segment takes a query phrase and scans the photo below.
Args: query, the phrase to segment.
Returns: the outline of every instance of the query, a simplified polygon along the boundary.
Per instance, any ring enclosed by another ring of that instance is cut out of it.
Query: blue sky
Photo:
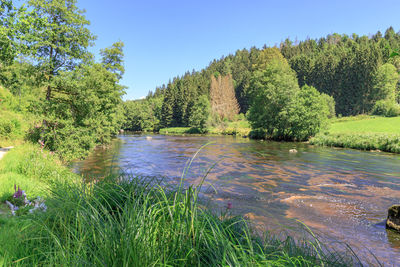
[[[86,16],[91,22],[90,29],[97,37],[96,46],[91,49],[96,55],[100,49],[109,46],[114,42],[120,40],[125,43],[125,65],[126,71],[122,83],[129,87],[124,99],[139,99],[157,86],[167,82],[171,78],[192,69],[199,70],[205,67],[214,59],[234,52],[238,49],[249,48],[253,46],[261,47],[265,44],[269,46],[277,45],[288,37],[292,39],[318,38],[335,32],[340,33],[366,35],[374,34],[379,30],[384,32],[387,27],[393,26],[396,32],[400,30],[400,4],[398,0],[383,0],[377,1],[367,0],[297,1],[226,0],[203,1],[153,0],[132,1],[126,0],[78,0],[78,5],[86,10]]]

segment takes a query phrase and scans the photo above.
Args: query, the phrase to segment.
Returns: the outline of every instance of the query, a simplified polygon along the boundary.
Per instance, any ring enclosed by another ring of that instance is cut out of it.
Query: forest
[[[287,39],[277,47],[263,47],[238,50],[234,53],[213,61],[205,68],[199,71],[187,72],[150,92],[145,100],[125,101],[126,121],[123,128],[136,131],[155,131],[167,127],[191,127],[202,132],[213,126],[237,119],[239,114],[244,114],[251,124],[254,136],[288,140],[304,140],[318,132],[324,124],[325,118],[371,114],[392,117],[400,114],[399,102],[400,98],[399,82],[400,58],[392,55],[400,48],[400,34],[390,27],[384,33],[378,32],[369,36],[331,34],[325,37],[295,42]],[[199,118],[199,110],[203,110],[201,118]],[[319,121],[313,126],[311,121]]]

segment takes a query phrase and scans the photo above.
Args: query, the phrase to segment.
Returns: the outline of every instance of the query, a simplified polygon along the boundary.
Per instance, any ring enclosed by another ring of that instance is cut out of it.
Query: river
[[[203,188],[203,195],[222,210],[229,202],[234,213],[244,215],[251,220],[255,229],[277,231],[288,226],[300,227],[295,218],[304,223],[325,240],[346,242],[363,258],[373,262],[374,258],[370,251],[383,263],[388,266],[400,266],[400,235],[385,229],[383,222],[386,218],[388,207],[394,204],[400,204],[400,155],[384,153],[353,150],[317,147],[301,143],[265,142],[227,136],[189,136],[133,135],[120,135],[110,148],[98,148],[88,158],[73,165],[74,171],[81,174],[87,179],[103,176],[113,170],[120,168],[137,175],[163,177],[170,183],[178,183],[186,163],[204,144],[211,143],[200,151],[185,178],[186,184],[196,184],[210,167],[215,164],[206,178],[207,184]],[[294,148],[299,152],[293,154],[288,151]]]

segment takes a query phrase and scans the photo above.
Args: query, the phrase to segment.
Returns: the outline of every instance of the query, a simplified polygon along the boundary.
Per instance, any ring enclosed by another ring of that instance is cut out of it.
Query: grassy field
[[[350,117],[336,119],[332,120],[331,124],[328,130],[310,139],[310,143],[315,145],[340,147],[367,150],[377,150],[395,153],[400,153],[400,117],[388,118],[384,117],[364,116]]]
[[[85,184],[76,181],[76,176],[63,166],[51,155],[33,146],[24,146],[9,152],[0,163],[0,198],[3,199],[13,191],[13,183],[17,183],[31,196],[42,195],[46,198],[47,211],[17,216],[5,215],[2,209],[0,215],[0,266],[200,266],[352,266],[361,264],[354,254],[334,251],[322,244],[311,235],[303,239],[295,240],[289,236],[280,235],[279,238],[267,233],[262,237],[253,233],[244,219],[239,216],[233,216],[227,208],[216,215],[199,203],[199,194],[201,185],[187,188],[179,187],[168,191],[158,185],[156,181],[134,177],[121,176],[108,178],[97,183]],[[7,181],[14,176],[18,177],[13,181]]]
[[[344,133],[375,133],[396,134],[400,134],[400,117],[387,118],[385,117],[361,116],[356,117],[351,117],[333,120],[331,125],[329,129],[329,133],[333,134]]]

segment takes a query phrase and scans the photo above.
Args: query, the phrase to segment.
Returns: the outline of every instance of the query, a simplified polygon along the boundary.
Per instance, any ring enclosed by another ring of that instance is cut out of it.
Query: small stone
[[[295,149],[290,149],[289,152],[292,153],[296,153],[299,152]]]
[[[400,232],[400,205],[395,205],[391,207],[390,207],[388,211],[388,218],[386,222],[386,227],[389,228],[396,230]]]

